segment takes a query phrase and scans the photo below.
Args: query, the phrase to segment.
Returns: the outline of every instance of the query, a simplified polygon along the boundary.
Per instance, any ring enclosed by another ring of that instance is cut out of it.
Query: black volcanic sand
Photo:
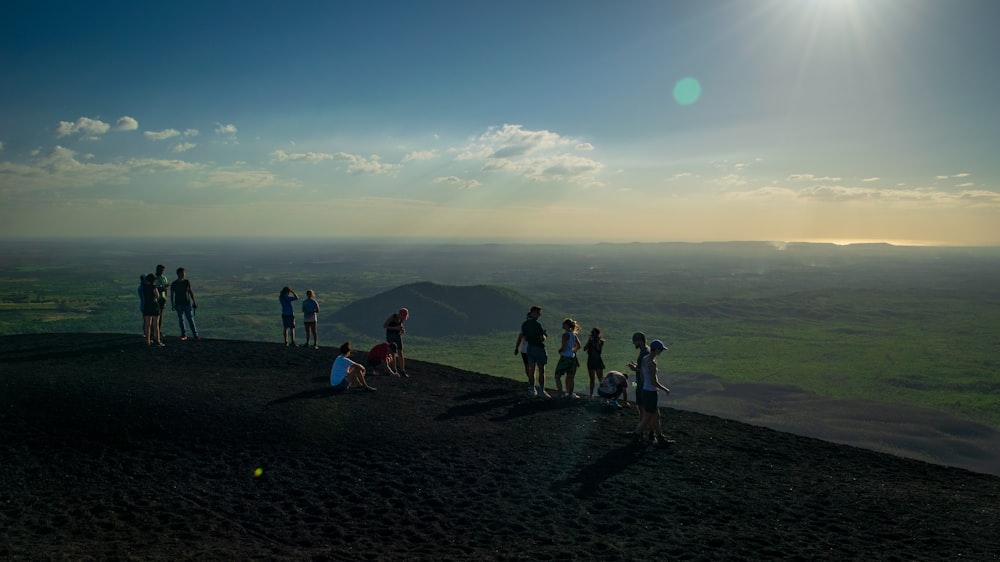
[[[523,383],[411,360],[411,379],[372,378],[379,391],[330,395],[326,381],[335,350],[290,348],[277,344],[211,340],[182,343],[171,337],[166,348],[147,349],[139,337],[96,333],[0,337],[0,559],[126,560],[227,559],[298,560],[719,560],[723,559],[996,560],[1000,547],[1000,478],[924,463],[668,408],[662,410],[668,433],[678,442],[669,450],[634,446],[624,434],[635,424],[635,411],[609,411],[591,402],[529,400]]]

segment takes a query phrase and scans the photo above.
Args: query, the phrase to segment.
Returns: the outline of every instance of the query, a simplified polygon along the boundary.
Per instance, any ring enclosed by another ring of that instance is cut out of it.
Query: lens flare
[[[687,77],[678,81],[675,85],[673,91],[673,95],[676,102],[681,105],[689,105],[697,102],[701,95],[701,86],[698,80],[692,77]]]

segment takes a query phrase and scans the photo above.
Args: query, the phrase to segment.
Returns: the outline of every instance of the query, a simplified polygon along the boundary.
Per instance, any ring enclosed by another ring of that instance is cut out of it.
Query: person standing
[[[646,415],[636,428],[635,433],[637,441],[642,439],[642,430],[651,430],[655,435],[655,441],[657,445],[663,447],[675,442],[666,438],[661,427],[658,405],[658,389],[669,395],[670,390],[659,382],[657,359],[662,352],[668,349],[660,340],[653,340],[649,345],[650,352],[645,358],[640,368],[643,372],[643,392],[640,396]]]
[[[578,335],[579,328],[577,323],[571,318],[565,318],[562,324],[563,331],[559,352],[559,358],[555,372],[555,378],[558,392],[564,399],[576,399],[577,397],[574,391],[575,374],[579,363],[576,354],[580,347]],[[565,393],[563,389],[562,376],[566,375]]]
[[[141,287],[143,312],[143,330],[147,345],[152,346],[152,341],[154,338],[158,347],[164,347],[159,330],[159,323],[158,316],[160,316],[162,308],[159,299],[159,294],[155,285],[157,276],[151,273],[146,276],[144,283]]]
[[[158,323],[159,331],[162,333],[163,314],[166,308],[168,290],[170,282],[165,274],[165,266],[161,264],[156,266],[156,278],[155,285],[159,295],[158,301],[160,305],[161,312],[158,318]]]
[[[195,341],[200,341],[194,318],[194,311],[197,307],[195,296],[191,287],[190,281],[185,278],[185,268],[177,268],[176,272],[177,278],[170,286],[170,297],[172,310],[176,312],[178,319],[180,330],[180,340],[184,341],[188,340],[185,329],[185,318]]]
[[[542,309],[538,306],[532,306],[529,311],[528,318],[522,323],[521,333],[527,342],[527,349],[526,354],[528,359],[529,381],[537,378],[538,391],[534,394],[540,398],[548,399],[552,397],[545,390],[545,366],[547,362],[547,357],[545,347],[545,342],[547,335],[543,325],[539,321]],[[533,376],[537,369],[537,377]]]
[[[295,345],[295,323],[294,312],[291,302],[298,300],[298,295],[288,286],[284,286],[279,293],[279,301],[281,305],[282,315],[283,335],[285,346],[288,347],[290,341],[293,348]]]
[[[402,334],[406,332],[403,324],[407,319],[409,315],[408,309],[404,307],[388,317],[383,324],[386,331],[386,342],[395,343],[397,348],[395,361],[400,375],[409,378],[405,368],[405,360],[402,339]]]
[[[537,397],[537,392],[535,387],[534,370],[529,367],[529,361],[527,353],[528,344],[523,332],[519,331],[516,341],[514,355],[520,355],[524,367],[524,371],[529,383],[529,394],[533,397]],[[532,317],[529,312],[524,319],[527,320]]]
[[[650,350],[646,343],[646,337],[644,333],[640,332],[635,332],[632,337],[632,342],[635,348],[639,350],[638,356],[636,362],[629,362],[627,365],[629,369],[635,372],[635,401],[639,416],[639,422],[641,426],[646,416],[642,401],[640,399],[644,392],[642,379],[643,373],[641,367],[645,358],[649,354]]]
[[[595,384],[595,377],[598,384],[602,382],[603,378],[603,371],[605,367],[602,356],[604,341],[602,337],[600,328],[593,327],[587,342],[584,346],[584,350],[587,354],[587,365],[590,387],[590,398],[594,398]]]
[[[355,387],[360,387],[371,392],[377,390],[366,383],[365,376],[365,367],[348,358],[352,351],[351,342],[346,342],[340,346],[340,353],[332,365],[330,377],[330,386],[339,392]]]
[[[303,301],[302,306],[303,315],[306,337],[306,341],[303,347],[309,347],[310,334],[312,334],[313,342],[313,348],[318,350],[318,332],[317,328],[319,307],[318,303],[315,299],[315,294],[313,290],[307,290],[306,294],[307,298]]]

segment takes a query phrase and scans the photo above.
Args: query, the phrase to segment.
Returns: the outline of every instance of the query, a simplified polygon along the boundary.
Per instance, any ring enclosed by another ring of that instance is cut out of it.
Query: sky
[[[110,2],[5,2],[0,25],[0,237],[345,237],[535,242],[768,240],[1000,246],[1000,72],[994,58],[1000,50],[1000,3],[993,0],[606,0],[209,2]]]

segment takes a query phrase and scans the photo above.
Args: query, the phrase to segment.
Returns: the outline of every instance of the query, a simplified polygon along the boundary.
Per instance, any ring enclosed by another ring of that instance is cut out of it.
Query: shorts
[[[547,355],[544,346],[539,346],[529,345],[527,351],[528,365],[533,364],[543,366],[547,364]]]
[[[350,383],[346,377],[340,382],[340,383],[331,387],[334,392],[341,392],[345,390],[349,387]]]
[[[644,410],[651,413],[656,412],[658,408],[658,391],[650,391],[642,389],[637,390],[636,403]]]
[[[143,316],[159,316],[162,310],[159,303],[152,303],[147,305],[143,309]]]
[[[386,337],[386,341],[392,343],[396,343],[397,347],[397,351],[403,351],[403,346],[401,334],[398,332],[387,332]]]
[[[599,355],[594,355],[592,356],[588,356],[587,362],[587,366],[588,370],[602,370],[606,368],[601,356]]]
[[[295,319],[294,315],[282,315],[283,328],[288,329],[295,329]]]
[[[577,370],[578,362],[576,357],[572,357],[560,356],[559,360],[556,367],[555,374],[556,378],[564,374],[568,376],[575,376]]]

